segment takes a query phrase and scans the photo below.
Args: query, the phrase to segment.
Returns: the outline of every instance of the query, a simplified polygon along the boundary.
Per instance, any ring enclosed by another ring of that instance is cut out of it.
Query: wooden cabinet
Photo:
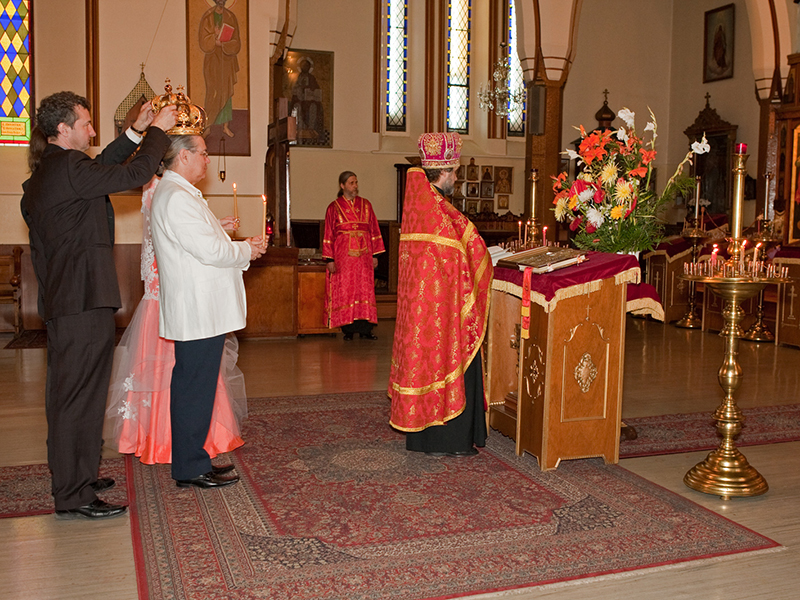
[[[252,262],[248,270],[243,273],[247,300],[247,326],[236,334],[240,337],[281,337],[296,336],[298,331],[297,316],[297,274],[299,253],[298,248],[270,247],[264,255]]]
[[[325,314],[325,292],[326,268],[325,263],[319,264],[301,264],[298,268],[298,310],[297,314],[298,334],[334,333],[339,330],[327,328]]]

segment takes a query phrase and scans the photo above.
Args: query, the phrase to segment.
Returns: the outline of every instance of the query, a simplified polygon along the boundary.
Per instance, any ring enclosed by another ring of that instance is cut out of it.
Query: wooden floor
[[[636,599],[778,599],[800,598],[800,442],[744,448],[747,458],[767,478],[771,490],[762,497],[726,501],[692,491],[682,484],[683,474],[706,455],[699,453],[622,460],[623,467],[779,542],[787,549],[772,553],[732,557],[562,587],[487,595],[480,598]],[[57,521],[52,516],[0,519],[0,599],[90,599],[135,600],[137,596],[128,516],[107,522]],[[295,340],[242,341],[240,361],[250,398],[386,389],[394,322],[384,320],[376,330],[380,340],[343,342],[342,337],[312,336]],[[722,340],[714,334],[683,330],[643,320],[628,319],[623,417],[713,410],[722,398],[716,374],[722,359]],[[44,350],[0,350],[0,466],[46,462],[46,426],[43,407],[46,359]],[[736,397],[742,408],[800,402],[800,350],[741,342],[739,358],[745,377]],[[4,334],[0,336],[0,348],[11,338]]]

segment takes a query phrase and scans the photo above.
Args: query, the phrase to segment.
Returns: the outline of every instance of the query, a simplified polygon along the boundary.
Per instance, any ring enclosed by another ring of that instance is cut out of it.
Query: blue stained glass
[[[16,78],[12,85],[13,89],[18,93],[16,94],[21,94],[21,93],[26,87],[25,83],[19,78]]]
[[[24,114],[25,109],[25,105],[21,99],[17,97],[17,99],[13,104],[13,108],[14,112],[16,115],[20,115]]]
[[[16,49],[12,46],[10,46],[7,50],[6,54],[12,63],[17,56],[17,52]]]
[[[11,21],[11,20],[7,14],[3,11],[0,15],[0,28],[5,29],[7,28]]]

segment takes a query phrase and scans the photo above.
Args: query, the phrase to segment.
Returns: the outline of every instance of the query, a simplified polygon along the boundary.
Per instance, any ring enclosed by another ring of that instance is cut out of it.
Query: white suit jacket
[[[199,190],[178,174],[167,170],[156,190],[152,201],[151,220],[152,235],[159,275],[159,335],[167,339],[185,341],[209,338],[243,328],[246,322],[246,301],[242,273],[249,267],[251,254],[248,242],[233,242],[222,228]]]

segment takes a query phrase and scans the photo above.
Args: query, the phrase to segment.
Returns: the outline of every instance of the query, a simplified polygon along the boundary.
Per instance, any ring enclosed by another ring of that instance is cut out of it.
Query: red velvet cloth
[[[541,293],[547,302],[552,300],[558,290],[580,284],[612,277],[629,269],[640,267],[637,260],[634,256],[587,251],[587,260],[582,263],[566,268],[532,277],[531,286],[531,291]],[[495,271],[495,279],[509,282],[522,287],[523,283],[523,271],[498,267]]]
[[[375,298],[373,256],[384,251],[384,246],[376,217],[369,201],[358,196],[351,201],[341,196],[329,204],[326,214],[322,250],[323,257],[335,259],[336,273],[326,272],[326,288],[325,305],[327,326],[333,328],[352,323],[356,320],[364,320],[377,324],[377,310]]]
[[[390,424],[401,431],[420,431],[430,426],[443,424],[462,413],[466,404],[463,374],[477,353],[486,333],[493,268],[485,244],[472,223],[446,200],[427,180],[422,169],[413,168],[408,171],[399,252],[398,305],[388,393],[392,400]]]

